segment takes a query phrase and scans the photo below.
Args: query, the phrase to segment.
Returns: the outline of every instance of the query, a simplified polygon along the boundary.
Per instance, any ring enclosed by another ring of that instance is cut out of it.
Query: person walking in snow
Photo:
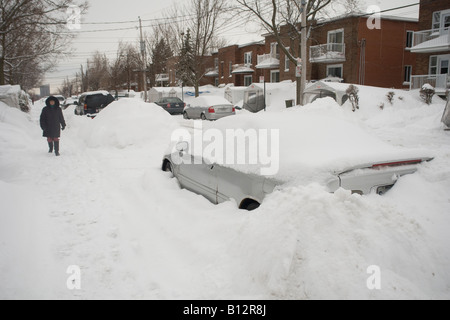
[[[59,144],[60,139],[61,129],[64,130],[66,126],[65,120],[61,109],[59,100],[55,96],[50,96],[45,103],[46,105],[43,109],[40,118],[40,125],[43,131],[43,136],[48,138],[47,139],[49,147],[49,153],[53,153],[53,150],[55,150],[55,155],[60,157],[59,149],[60,145]]]

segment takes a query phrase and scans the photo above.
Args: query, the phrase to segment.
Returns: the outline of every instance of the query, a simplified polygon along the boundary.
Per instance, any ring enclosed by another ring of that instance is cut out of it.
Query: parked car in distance
[[[185,119],[217,120],[224,117],[230,116],[236,114],[235,108],[228,100],[223,97],[219,96],[204,96],[202,97],[198,97],[193,99],[191,103],[185,107],[183,114]]]
[[[97,114],[111,103],[115,101],[114,97],[106,91],[96,91],[94,92],[86,92],[80,95],[78,102],[76,104],[77,106],[74,112],[77,115],[85,115],[94,118]]]
[[[154,102],[172,115],[177,114],[183,114],[184,109],[186,104],[179,98],[177,97],[167,97],[159,99],[157,102]]]
[[[65,109],[69,106],[72,105],[76,105],[76,102],[78,102],[78,98],[77,96],[73,96],[71,97],[65,99],[65,100],[62,104],[63,109]]]

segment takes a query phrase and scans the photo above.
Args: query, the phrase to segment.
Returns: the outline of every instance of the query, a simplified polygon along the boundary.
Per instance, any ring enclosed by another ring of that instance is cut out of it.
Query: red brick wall
[[[367,18],[361,18],[359,22],[359,27],[358,40],[366,39],[366,54],[365,85],[384,87],[407,88],[403,85],[404,81],[404,66],[411,65],[414,74],[416,67],[416,55],[406,50],[406,43],[407,31],[418,31],[418,22],[413,22],[397,21],[384,19],[381,23],[381,29],[368,29],[366,24]],[[355,57],[355,61],[359,63],[359,57]]]
[[[447,0],[420,0],[419,27],[420,30],[428,30],[432,29],[432,16],[434,12],[444,10],[450,9],[450,2]]]

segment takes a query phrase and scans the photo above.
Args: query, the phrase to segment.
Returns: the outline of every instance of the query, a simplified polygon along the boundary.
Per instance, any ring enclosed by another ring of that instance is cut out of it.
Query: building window
[[[224,63],[222,60],[221,65],[221,71],[220,69],[221,74],[221,78],[224,78]]]
[[[441,29],[446,29],[450,27],[450,10],[446,10],[442,11],[438,11],[433,13],[432,28],[433,31],[437,31]]]
[[[411,79],[412,71],[412,66],[410,65],[408,65],[404,67],[404,83],[410,83]]]
[[[233,62],[230,61],[229,64],[229,77],[232,77],[233,66]]]
[[[336,29],[338,30],[329,31],[328,34],[328,50],[334,52],[344,52],[344,29]]]
[[[411,48],[413,45],[413,39],[414,31],[407,31],[406,40],[406,48]]]
[[[219,60],[220,59],[216,58],[214,60],[214,68],[217,70],[219,67]]]
[[[252,65],[252,52],[246,52],[244,55],[244,63],[247,67],[248,66]]]
[[[219,78],[215,78],[215,86],[218,87],[219,85]]]
[[[436,75],[437,73],[437,56],[431,56],[430,59],[429,70],[429,74],[432,75]]]
[[[327,76],[341,78],[343,78],[343,65],[341,64],[339,65],[331,65],[327,66]]]
[[[280,71],[278,70],[271,70],[271,75],[270,73],[271,79],[271,83],[276,83],[280,82]]]
[[[289,72],[290,70],[290,60],[288,56],[286,54],[285,57],[285,72]],[[285,48],[289,51],[290,48]]]
[[[245,76],[244,77],[244,86],[248,86],[247,87],[251,85],[253,80],[253,77],[251,75],[247,75]]]

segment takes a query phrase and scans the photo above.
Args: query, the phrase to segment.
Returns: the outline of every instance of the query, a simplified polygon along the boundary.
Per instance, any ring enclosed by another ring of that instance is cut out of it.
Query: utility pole
[[[305,90],[306,85],[307,67],[307,11],[307,7],[306,9],[307,2],[306,0],[302,0],[302,6],[301,29],[301,52],[302,68],[300,90],[300,105],[303,106],[304,104],[303,98],[303,94]]]
[[[145,40],[144,42],[142,27],[141,19],[139,16],[140,34],[140,39],[141,51],[143,62],[143,70],[142,68],[144,87],[144,101],[147,102],[147,86],[146,67],[146,57]]]

